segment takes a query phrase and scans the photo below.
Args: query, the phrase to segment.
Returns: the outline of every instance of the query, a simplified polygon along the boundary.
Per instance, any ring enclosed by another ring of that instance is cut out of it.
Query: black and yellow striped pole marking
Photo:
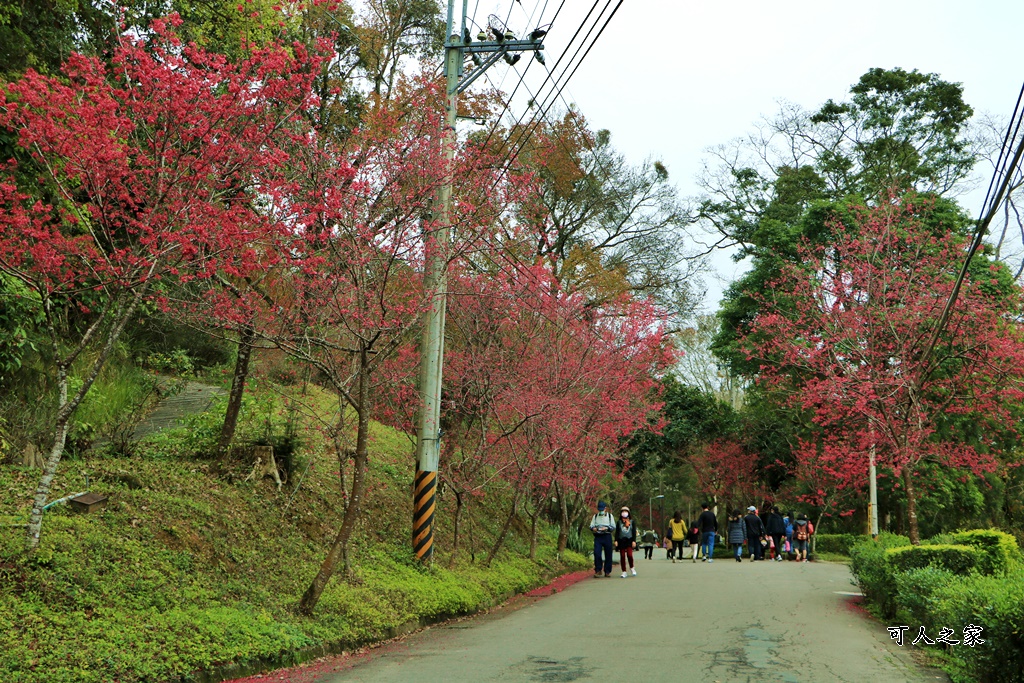
[[[433,554],[433,524],[436,502],[437,471],[424,471],[418,469],[415,480],[413,532],[413,546],[416,557],[421,561],[427,562]]]

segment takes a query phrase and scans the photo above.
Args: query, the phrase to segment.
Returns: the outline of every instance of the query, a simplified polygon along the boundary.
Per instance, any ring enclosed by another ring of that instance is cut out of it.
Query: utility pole
[[[419,382],[420,399],[417,435],[417,468],[414,485],[413,550],[420,561],[429,562],[433,553],[433,530],[440,447],[440,409],[443,366],[448,262],[449,258],[453,173],[456,142],[457,96],[499,59],[503,58],[511,65],[520,59],[519,52],[532,51],[543,64],[541,39],[547,32],[536,28],[527,40],[519,40],[494,16],[488,22],[489,37],[482,29],[473,43],[467,23],[468,0],[463,0],[460,25],[455,25],[455,0],[448,0],[444,71],[446,84],[445,125],[441,142],[448,175],[437,193],[432,224],[438,226],[433,236],[428,236],[424,280],[425,289],[429,293],[430,305],[424,314]],[[467,53],[471,56],[475,68],[464,76],[464,63]],[[489,55],[481,61],[480,54]]]

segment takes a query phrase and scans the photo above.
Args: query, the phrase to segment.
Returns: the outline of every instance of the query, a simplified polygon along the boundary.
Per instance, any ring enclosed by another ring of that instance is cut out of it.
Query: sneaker
[[[676,560],[674,556],[672,559],[672,563],[676,563]]]
[[[713,561],[714,560],[710,558],[708,559],[707,560],[708,563],[712,563]]]
[[[635,569],[636,568],[632,568],[631,571],[631,575],[636,577],[637,573]]]
[[[594,578],[602,578],[602,574],[600,573],[595,573],[594,576]]]
[[[604,577],[609,577],[611,576],[611,572],[605,572],[604,575]]]
[[[708,561],[710,560],[706,557],[702,558],[702,561]]]
[[[738,563],[742,562],[742,561],[741,557],[738,556],[735,558]]]
[[[627,578],[628,574],[625,572],[624,571],[621,575],[621,578]]]

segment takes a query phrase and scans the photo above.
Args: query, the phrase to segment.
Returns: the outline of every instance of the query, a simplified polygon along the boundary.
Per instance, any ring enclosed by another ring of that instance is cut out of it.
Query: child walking
[[[637,575],[634,565],[633,550],[637,544],[637,530],[630,517],[630,511],[628,507],[623,506],[620,511],[620,517],[616,524],[615,536],[620,556],[620,564],[622,571],[621,578],[626,578],[630,575],[627,571],[627,563],[632,576]]]

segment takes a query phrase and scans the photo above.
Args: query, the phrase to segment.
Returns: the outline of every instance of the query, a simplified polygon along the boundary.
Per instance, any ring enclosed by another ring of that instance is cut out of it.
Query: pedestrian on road
[[[636,577],[636,571],[634,565],[633,551],[637,546],[637,529],[630,516],[630,511],[628,507],[623,506],[620,511],[620,519],[616,522],[615,537],[620,557],[620,564],[622,571],[621,578],[627,578],[630,574]],[[627,558],[629,571],[627,574]]]
[[[647,529],[641,536],[645,559],[649,560],[653,558],[653,552],[654,548],[657,544],[658,538],[656,531],[652,529]]]
[[[597,512],[591,519],[590,528],[594,536],[594,578],[601,578],[603,568],[603,576],[607,577],[611,576],[613,560],[613,532],[617,523],[612,514],[607,511],[607,504],[603,501],[598,501]]]
[[[772,538],[773,552],[772,560],[777,561],[782,561],[782,540],[785,535],[785,522],[779,511],[778,506],[773,506],[767,518],[766,530],[768,535]]]
[[[751,549],[752,555],[752,561],[756,561],[763,560],[763,548],[760,542],[765,535],[764,526],[760,518],[756,513],[757,511],[755,506],[749,506],[747,509],[748,513],[744,518],[746,526],[746,531],[747,541]]]
[[[715,541],[715,537],[718,529],[716,516],[710,509],[710,503],[704,503],[702,506],[702,512],[698,519],[697,525],[701,534],[701,548],[704,555],[704,560],[708,562],[713,562],[713,553]]]
[[[796,560],[799,562],[808,562],[807,554],[810,537],[814,532],[813,526],[807,518],[805,514],[801,513],[797,519],[794,528],[794,546],[796,553]]]
[[[788,553],[792,552],[793,548],[792,544],[793,538],[793,531],[795,519],[794,513],[790,510],[784,518],[786,531],[785,532],[786,537],[785,544],[785,552]]]
[[[681,516],[681,512],[676,511],[672,519],[670,519],[668,532],[671,542],[671,546],[668,553],[674,564],[677,555],[681,561],[683,558],[683,543],[686,538],[686,523]]]
[[[691,553],[691,560],[695,563],[699,555],[701,536],[700,529],[696,520],[691,525],[688,532],[687,541],[690,545]]]
[[[737,508],[729,512],[727,528],[727,542],[733,547],[736,561],[740,563],[744,544],[746,540],[746,525],[741,512]]]

